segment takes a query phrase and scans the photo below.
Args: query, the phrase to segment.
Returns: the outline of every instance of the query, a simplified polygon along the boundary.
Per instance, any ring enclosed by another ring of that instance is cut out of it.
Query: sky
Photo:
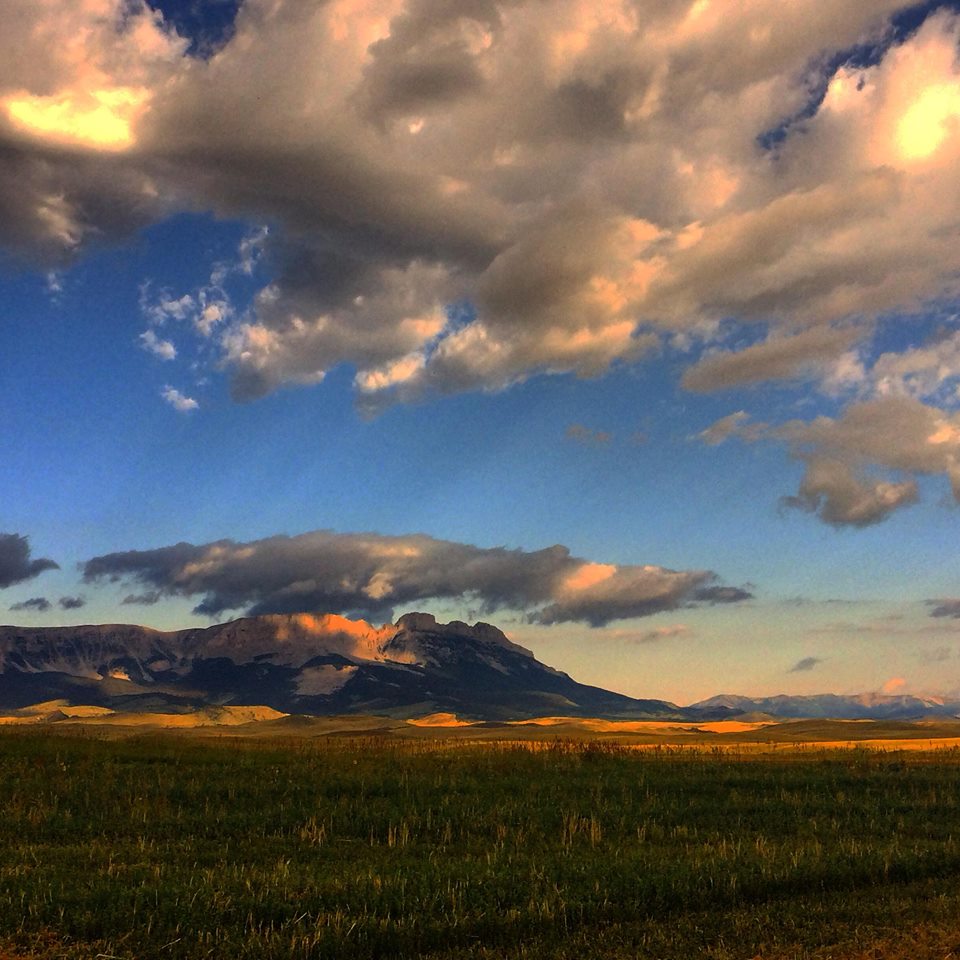
[[[0,42],[0,620],[24,626],[136,622],[165,630],[204,625],[255,613],[333,612],[387,623],[410,610],[492,624],[580,682],[686,704],[715,694],[960,693],[960,2],[756,0],[458,0],[2,0]]]

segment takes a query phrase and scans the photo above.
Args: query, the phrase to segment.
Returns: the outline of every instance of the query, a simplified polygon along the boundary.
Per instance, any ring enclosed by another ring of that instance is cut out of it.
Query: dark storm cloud
[[[52,605],[48,599],[44,597],[36,597],[14,604],[8,608],[12,611],[25,611],[46,612],[50,610]]]
[[[64,596],[59,599],[58,602],[59,607],[64,610],[73,610],[83,608],[86,604],[86,600],[82,597],[79,596],[75,597]]]
[[[107,580],[139,583],[159,594],[201,598],[195,611],[210,616],[241,609],[250,613],[333,612],[388,619],[396,608],[434,599],[459,599],[477,603],[486,611],[506,608],[525,611],[531,621],[547,624],[580,620],[597,627],[615,619],[643,616],[699,602],[717,602],[722,588],[710,586],[717,578],[709,571],[675,571],[653,566],[620,566],[597,564],[571,556],[568,548],[558,545],[537,551],[484,548],[432,538],[426,535],[392,536],[317,531],[292,537],[277,536],[246,543],[224,540],[202,545],[183,543],[153,550],[116,553],[93,558],[83,566],[86,582]],[[722,597],[730,601],[749,596],[741,590]]]
[[[28,537],[13,533],[0,533],[0,589],[32,578],[47,570],[59,568],[58,564],[49,559],[31,559]]]

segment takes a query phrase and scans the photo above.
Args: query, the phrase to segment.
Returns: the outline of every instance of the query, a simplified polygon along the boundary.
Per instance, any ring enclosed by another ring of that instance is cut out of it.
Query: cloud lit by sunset
[[[960,120],[960,83],[952,85],[936,85],[926,88],[904,114],[898,125],[898,142],[902,153],[906,159],[920,159],[928,157],[936,151]]]
[[[19,95],[8,98],[4,105],[9,116],[16,126],[26,132],[57,142],[107,150],[120,150],[130,146],[135,142],[130,125],[145,105],[148,95],[146,91],[127,88],[100,90],[84,95],[69,93],[52,96]]]

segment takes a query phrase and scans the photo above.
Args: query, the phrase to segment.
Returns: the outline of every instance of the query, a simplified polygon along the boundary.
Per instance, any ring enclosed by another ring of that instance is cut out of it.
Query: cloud
[[[886,681],[881,688],[881,693],[889,695],[893,695],[901,692],[906,685],[906,679],[901,677],[893,677]]]
[[[50,569],[59,569],[59,565],[49,558],[31,560],[29,542],[27,537],[11,533],[0,533],[0,589],[31,579]]]
[[[719,445],[732,436],[736,436],[742,439],[747,439],[744,426],[750,419],[750,415],[744,411],[737,411],[720,419],[699,434],[699,438],[706,444],[710,446]]]
[[[851,405],[840,418],[819,417],[811,422],[791,421],[776,429],[773,435],[785,441],[807,466],[797,497],[786,502],[817,512],[825,520],[836,525],[866,526],[885,519],[894,511],[919,500],[915,476],[923,474],[942,474],[950,481],[955,499],[960,500],[960,417],[905,396],[890,396]],[[863,472],[871,465],[883,470],[888,475],[875,479]],[[902,480],[895,479],[897,474],[906,475]]]
[[[947,333],[942,328],[926,344],[901,352],[885,352],[876,359],[870,371],[870,377],[875,391],[881,395],[904,395],[922,399],[930,399],[940,403],[948,403],[960,396],[960,332]],[[950,316],[947,320],[951,326],[956,326],[957,316]]]
[[[903,394],[889,394],[852,404],[837,419],[821,415],[810,421],[792,420],[780,425],[753,422],[741,411],[724,418],[699,435],[706,443],[718,443],[735,436],[750,442],[764,439],[782,442],[805,467],[797,494],[780,499],[783,505],[815,513],[824,521],[835,526],[865,527],[881,522],[898,509],[918,502],[917,475],[943,475],[949,482],[955,500],[960,501],[960,416]]]
[[[735,603],[754,598],[752,593],[746,589],[735,587],[714,585],[698,588],[695,593],[695,600],[710,604],[718,604]]]
[[[797,672],[807,672],[812,670],[820,664],[826,661],[822,658],[810,656],[803,658],[796,663],[788,672],[792,673]]]
[[[154,605],[160,601],[162,594],[158,591],[151,591],[139,594],[128,594],[120,601],[122,605]]]
[[[142,284],[140,292],[140,310],[147,322],[153,326],[164,326],[169,323],[189,324],[202,339],[209,339],[217,329],[234,316],[235,311],[225,285],[232,276],[251,275],[259,260],[263,245],[268,235],[265,227],[250,232],[241,240],[236,259],[216,261],[212,266],[208,282],[199,286],[191,292],[178,296],[165,289],[154,294],[151,283]],[[151,347],[158,339],[151,329],[140,336],[146,347]]]
[[[802,607],[816,605],[832,606],[843,605],[854,605],[859,603],[860,601],[838,598],[833,598],[815,599],[800,595],[785,598],[780,601],[782,605],[790,607]]]
[[[177,357],[177,352],[174,344],[170,341],[159,338],[152,329],[148,329],[140,335],[139,339],[143,349],[157,357],[163,360],[173,360]]]
[[[504,609],[523,611],[531,622],[549,624],[578,620],[597,627],[616,619],[631,618],[702,603],[734,601],[750,596],[746,591],[718,586],[716,575],[708,571],[674,571],[662,567],[600,564],[575,557],[561,544],[537,551],[486,548],[435,539],[425,535],[394,536],[317,531],[296,536],[276,536],[245,543],[223,540],[201,545],[181,543],[152,550],[115,553],[92,558],[83,565],[85,582],[118,581],[142,584],[151,592],[127,598],[132,603],[154,595],[201,597],[195,612],[215,617],[228,610],[245,610],[251,614],[283,612],[332,612],[391,618],[395,609],[434,600],[461,600],[478,604],[483,612]]]
[[[176,298],[167,291],[162,292],[151,299],[149,296],[150,284],[145,284],[141,289],[140,307],[142,312],[148,321],[160,327],[170,321],[184,321],[194,316],[198,308],[195,298],[188,293]]]
[[[194,399],[183,394],[178,390],[166,384],[161,393],[164,400],[168,402],[174,409],[181,413],[188,413],[199,408],[199,403]]]
[[[762,343],[737,351],[723,351],[707,355],[685,373],[682,379],[683,386],[692,391],[707,392],[766,381],[791,379],[822,372],[826,362],[838,358],[858,339],[866,335],[867,330],[850,326],[835,329],[828,326],[812,328],[794,335],[774,336]]]
[[[937,618],[951,618],[960,619],[960,599],[952,598],[947,599],[933,600],[927,601],[928,605],[933,607],[929,615]]]
[[[59,599],[58,604],[61,609],[66,610],[72,610],[81,608],[86,605],[86,600],[82,597],[78,596],[76,597],[64,596]]]
[[[689,636],[691,632],[689,627],[683,624],[674,624],[672,625],[662,626],[638,635],[634,638],[634,642],[640,644],[649,644],[658,643],[666,640]]]
[[[64,265],[86,246],[123,236],[164,214],[169,207],[156,190],[148,171],[125,155],[136,139],[135,124],[148,108],[153,89],[179,69],[185,44],[165,30],[161,21],[145,4],[97,0],[66,7],[48,0],[31,3],[16,0],[5,10],[3,35],[0,39],[0,243],[16,254],[53,266]]]
[[[566,372],[592,377],[655,351],[664,338],[684,336],[701,345],[719,320],[729,317],[766,330],[764,342],[739,352],[723,347],[698,361],[685,380],[695,390],[813,375],[872,332],[872,318],[956,293],[960,90],[954,55],[960,20],[944,10],[933,14],[909,37],[891,30],[889,20],[903,0],[797,0],[786,7],[584,0],[448,3],[443,0],[247,0],[204,59],[145,3],[105,0],[70,5],[15,0],[0,41],[0,245],[54,266],[173,212],[190,208],[275,226],[260,245],[277,269],[248,312],[226,314],[209,303],[194,320],[195,336],[215,341],[240,399],[250,399],[287,384],[317,384],[334,366],[352,365],[363,407],[468,389],[501,389],[536,374]],[[476,311],[467,322],[450,320],[447,308],[465,301]]]
[[[10,606],[8,610],[15,611],[26,611],[45,612],[50,610],[52,605],[48,599],[44,597],[35,597],[24,601],[16,603]]]
[[[797,495],[781,497],[780,504],[815,514],[823,521],[837,527],[866,527],[883,521],[897,508],[916,503],[919,498],[915,481],[910,480],[899,483],[873,479],[856,473],[846,462],[820,457],[809,457]]]
[[[578,423],[573,423],[568,426],[564,432],[564,436],[568,439],[586,446],[604,446],[609,444],[612,439],[612,434],[607,431],[593,429]]]
[[[917,500],[916,475],[944,472],[960,494],[955,442],[948,437],[919,452],[908,423],[936,419],[949,428],[960,401],[960,339],[953,315],[937,339],[918,344],[918,318],[935,307],[947,310],[960,293],[960,73],[957,62],[960,15],[932,5],[915,31],[892,25],[904,0],[799,0],[785,5],[576,0],[452,3],[441,0],[247,0],[204,57],[142,0],[96,0],[72,5],[14,0],[0,39],[0,247],[61,274],[84,251],[186,209],[255,224],[234,265],[212,263],[208,283],[188,292],[144,294],[143,349],[171,361],[192,336],[208,372],[227,370],[235,399],[250,401],[288,384],[318,385],[334,367],[350,367],[359,408],[373,414],[387,405],[466,390],[502,390],[535,375],[567,373],[590,378],[684,343],[690,365],[681,383],[696,393],[785,380],[817,387],[841,402],[836,418],[767,429],[806,468],[799,489],[782,501],[836,526],[869,527]],[[723,418],[701,436],[712,445],[731,435],[758,440],[759,425]],[[235,308],[223,285],[242,273],[260,286],[248,309]],[[879,318],[897,318],[906,345],[876,342]],[[162,396],[181,413],[196,409],[197,401],[168,386]],[[177,341],[156,331],[178,323]]]

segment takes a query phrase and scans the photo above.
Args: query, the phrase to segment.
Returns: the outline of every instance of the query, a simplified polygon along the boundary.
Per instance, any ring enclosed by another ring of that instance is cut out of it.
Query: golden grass
[[[0,715],[0,728],[41,725],[62,730],[87,731],[101,736],[122,737],[149,730],[262,738],[312,739],[333,736],[375,736],[393,739],[440,740],[448,738],[457,743],[553,743],[558,740],[611,742],[628,749],[710,750],[743,754],[777,754],[808,749],[932,752],[960,751],[960,722],[950,719],[907,722],[856,720],[727,720],[697,723],[665,720],[616,720],[557,716],[491,723],[465,719],[447,711],[410,719],[360,715],[305,717],[288,715],[264,706],[224,706],[179,713],[122,713],[98,706],[69,704],[66,700],[53,700]]]
[[[437,712],[423,717],[408,719],[406,722],[412,726],[424,728],[439,728],[462,727],[472,726],[474,722],[459,719],[458,715],[451,713]]]
[[[219,706],[185,713],[139,712],[118,712],[104,707],[84,705],[72,706],[63,701],[49,701],[19,710],[9,715],[0,716],[0,725],[9,726],[35,725],[39,724],[60,725],[67,723],[80,723],[93,726],[99,725],[167,728],[189,728],[215,726],[235,726],[279,719],[288,715],[265,706]]]

